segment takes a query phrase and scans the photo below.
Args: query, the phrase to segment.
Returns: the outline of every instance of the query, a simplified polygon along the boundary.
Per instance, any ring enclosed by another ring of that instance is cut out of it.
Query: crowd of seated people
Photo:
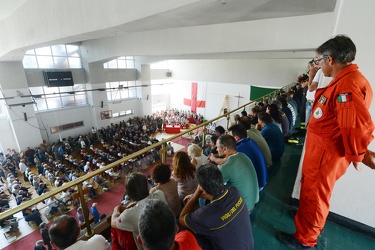
[[[189,110],[188,111],[184,110],[170,109],[171,110],[153,112],[152,117],[157,120],[158,127],[159,131],[163,129],[162,126],[169,125],[178,125],[182,127],[180,128],[189,128],[189,124],[199,124],[203,122],[203,115],[199,114],[197,114]]]
[[[8,190],[11,196],[5,194],[4,191],[0,191],[0,206],[3,211],[10,208],[8,200],[13,199],[17,205],[30,199],[32,195],[30,187],[34,188],[37,195],[48,193],[47,185],[58,187],[74,180],[84,174],[105,166],[117,160],[149,146],[157,142],[151,135],[157,131],[159,119],[151,116],[140,118],[136,117],[131,119],[96,130],[92,128],[91,133],[75,137],[71,136],[50,144],[45,140],[36,148],[29,147],[23,152],[9,149],[5,152],[0,154],[0,177],[2,181],[3,189]],[[151,150],[112,169],[106,171],[105,175],[95,176],[86,186],[90,191],[88,196],[93,197],[98,194],[96,189],[101,186],[103,191],[107,191],[109,187],[109,178],[113,180],[119,179],[125,175],[134,171],[138,171],[160,159],[159,148]],[[67,204],[78,205],[78,201],[73,201],[73,194],[77,190],[65,190],[56,196],[58,207],[63,206],[60,211],[64,212]],[[56,212],[55,203],[45,200],[43,205],[46,209],[45,215],[50,217],[50,212]],[[40,212],[29,209],[24,211],[24,216],[35,218],[39,223]],[[23,176],[24,182],[18,181],[20,171]],[[32,170],[31,165],[36,167],[37,173]],[[41,180],[43,175],[46,180]]]

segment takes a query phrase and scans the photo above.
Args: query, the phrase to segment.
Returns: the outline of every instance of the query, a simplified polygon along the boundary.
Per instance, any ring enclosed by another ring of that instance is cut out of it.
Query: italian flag
[[[352,101],[352,94],[351,92],[349,93],[344,93],[339,95],[338,97],[338,101],[339,103],[350,102]]]

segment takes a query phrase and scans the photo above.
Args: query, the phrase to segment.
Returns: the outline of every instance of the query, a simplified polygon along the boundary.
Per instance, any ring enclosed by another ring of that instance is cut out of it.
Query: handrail
[[[102,168],[80,177],[72,181],[66,183],[62,186],[56,188],[42,195],[1,213],[0,214],[0,220],[3,220],[14,214],[45,200],[50,197],[59,193],[62,191],[75,186],[81,187],[81,184],[85,181],[90,179],[95,176],[132,159],[160,146],[162,146],[164,150],[166,143],[181,136],[203,127],[204,128],[211,123],[221,119],[222,118],[227,118],[227,128],[230,119],[230,115],[246,107],[251,105],[255,102],[261,99],[266,98],[280,92],[280,90],[291,87],[292,83],[281,88],[247,103],[227,113],[205,122],[194,127],[186,130],[169,138],[151,145],[132,154],[125,157],[114,162],[109,164]],[[86,223],[87,227],[87,232],[91,235],[91,229],[89,223]],[[80,195],[82,191],[82,188],[79,188]],[[162,150],[164,157],[166,152]],[[83,202],[81,199],[81,203]]]

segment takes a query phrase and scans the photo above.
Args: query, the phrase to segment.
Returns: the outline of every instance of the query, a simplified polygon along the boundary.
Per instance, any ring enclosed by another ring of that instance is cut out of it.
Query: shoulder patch
[[[318,102],[322,104],[323,105],[326,103],[327,99],[325,96],[321,95],[319,98]]]
[[[338,95],[338,102],[340,103],[351,102],[352,100],[352,93],[350,92],[346,92],[348,93],[343,93]]]
[[[317,107],[314,111],[313,115],[315,119],[319,119],[323,116],[323,112],[321,108],[319,107]]]

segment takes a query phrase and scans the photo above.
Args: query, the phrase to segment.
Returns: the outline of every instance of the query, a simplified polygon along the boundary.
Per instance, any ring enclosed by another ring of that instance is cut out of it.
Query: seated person
[[[147,201],[145,207],[141,213],[139,219],[139,230],[138,243],[145,249],[164,249],[168,250],[177,249],[181,250],[188,249],[193,249],[197,250],[201,249],[198,244],[194,236],[190,231],[186,230],[177,233],[178,228],[174,214],[166,204],[159,200],[152,199]]]
[[[100,220],[101,215],[100,214],[97,208],[97,203],[93,203],[91,209],[90,207],[90,212],[93,216],[94,219],[94,223],[98,223]]]
[[[43,242],[42,240],[41,240],[39,240],[35,243],[34,250],[48,250],[44,247]]]
[[[61,200],[56,199],[55,196],[51,196],[47,201],[46,203],[47,207],[47,213],[51,213],[52,214],[57,212],[66,210],[66,208],[64,204]]]
[[[157,185],[150,190],[150,194],[151,194],[157,190],[161,190],[164,194],[170,208],[172,210],[176,217],[178,217],[181,211],[181,205],[180,200],[178,194],[177,181],[173,178],[171,178],[171,173],[170,166],[166,164],[158,164],[153,170],[152,175],[152,179]]]
[[[76,217],[78,218],[79,224],[80,225],[83,223],[85,219],[84,218],[82,207],[78,207],[77,210]]]
[[[25,221],[29,222],[30,221],[34,221],[37,226],[38,224],[38,226],[43,222],[40,216],[39,210],[34,206],[35,207],[30,207],[24,210],[22,210],[23,218],[24,216]]]
[[[41,182],[37,190],[38,195],[42,195],[44,191],[44,190],[48,190],[47,187],[46,183],[42,182]]]
[[[194,194],[187,196],[184,201],[186,204],[181,213],[179,219],[180,224],[189,228],[199,236],[198,243],[204,249],[254,249],[254,242],[252,234],[252,228],[246,204],[237,189],[233,185],[227,189],[224,187],[222,174],[218,167],[213,164],[206,164],[197,168],[197,178],[199,184]],[[199,208],[194,211],[198,200],[201,196],[211,201],[210,205]]]
[[[270,149],[272,157],[272,161],[275,162],[279,160],[282,156],[284,152],[285,148],[283,137],[283,135],[279,129],[278,126],[273,123],[272,118],[269,114],[264,112],[260,112],[258,116],[259,125],[262,127],[261,134],[263,136],[267,143]]]
[[[76,220],[73,216],[63,215],[55,219],[49,230],[49,235],[51,239],[51,244],[55,250],[60,250],[67,249],[69,246],[69,249],[92,250],[90,249],[101,250],[110,250],[111,246],[105,238],[101,235],[96,234],[87,241],[77,240],[80,233],[80,229]]]
[[[135,172],[128,175],[125,182],[126,192],[129,197],[133,202],[126,207],[121,205],[115,207],[112,216],[111,221],[111,225],[113,229],[118,229],[130,232],[132,232],[134,242],[137,242],[137,238],[139,234],[138,223],[139,215],[145,206],[145,202],[149,199],[159,199],[168,204],[162,191],[158,190],[151,194],[149,194],[149,187],[148,183],[147,178],[144,174]],[[115,241],[116,240],[112,236],[112,240]]]
[[[203,154],[202,148],[195,144],[192,144],[188,146],[188,154],[191,159],[191,163],[195,166],[197,167],[204,164],[208,163],[208,157]]]

